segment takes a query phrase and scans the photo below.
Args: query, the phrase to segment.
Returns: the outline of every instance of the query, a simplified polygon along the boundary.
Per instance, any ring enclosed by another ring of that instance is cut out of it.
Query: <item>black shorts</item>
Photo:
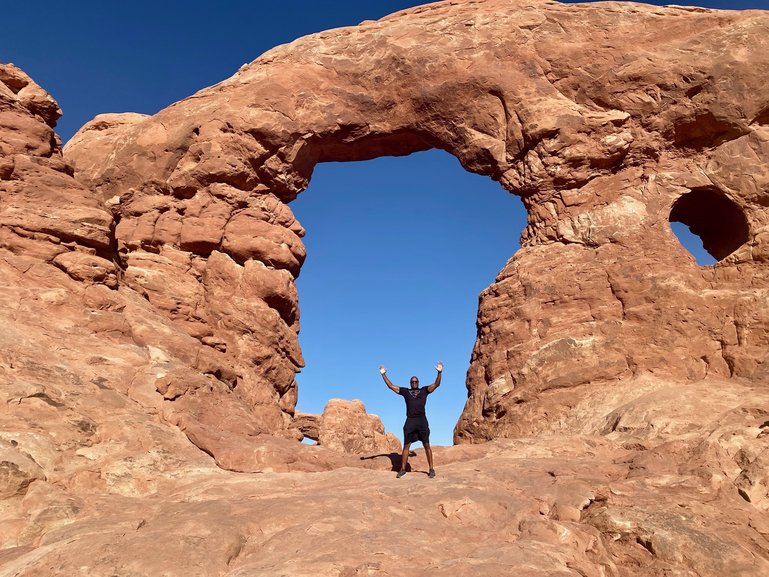
[[[407,418],[403,428],[404,444],[409,444],[420,440],[423,443],[429,443],[429,439],[430,431],[428,422],[425,417],[412,417]]]

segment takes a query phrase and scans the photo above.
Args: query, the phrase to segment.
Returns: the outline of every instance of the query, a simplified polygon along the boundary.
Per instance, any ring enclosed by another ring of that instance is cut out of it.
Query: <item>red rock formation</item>
[[[361,454],[381,453],[380,454],[400,453],[402,449],[400,441],[391,433],[386,433],[378,416],[367,414],[364,404],[359,400],[350,401],[339,399],[330,399],[327,404],[322,414],[318,420],[318,445],[344,453]]]
[[[435,3],[355,27],[324,32],[272,50],[228,79],[150,117],[107,115],[84,127],[62,156],[53,129],[59,107],[15,66],[0,65],[0,497],[0,575],[96,574],[243,575],[280,574],[502,574],[513,569],[531,574],[757,576],[769,571],[769,484],[765,458],[769,427],[767,273],[769,250],[769,88],[768,14],[629,4],[561,5],[537,0]],[[459,442],[497,441],[436,451],[439,476],[428,485],[421,454],[413,462],[416,472],[400,480],[419,492],[394,487],[390,459],[365,459],[299,443],[294,374],[302,366],[295,281],[303,259],[302,230],[286,204],[305,188],[316,162],[408,153],[434,146],[453,152],[467,169],[488,175],[522,197],[530,215],[523,246],[481,297],[477,341],[468,377],[468,402],[454,434]],[[698,268],[669,230],[670,219],[689,223],[720,263]],[[403,533],[423,538],[417,555],[401,547]]]
[[[23,72],[13,65],[3,65],[0,69],[0,184],[3,202],[0,206],[0,247],[25,257],[41,259],[52,263],[78,281],[115,284],[116,268],[109,258],[112,217],[91,192],[72,178],[72,168],[62,160],[58,138],[52,130],[61,112],[53,99]]]
[[[116,235],[127,285],[139,291],[193,337],[223,348],[221,364],[237,365],[238,389],[249,404],[292,412],[295,399],[294,373],[303,364],[296,340],[297,311],[293,281],[304,257],[300,227],[285,204],[305,187],[317,161],[362,159],[438,147],[455,154],[467,169],[491,176],[523,199],[530,215],[523,246],[480,299],[478,338],[468,376],[468,402],[454,435],[458,442],[532,433],[567,415],[579,387],[602,387],[650,371],[683,381],[695,381],[708,375],[744,377],[756,381],[767,377],[767,308],[761,305],[767,272],[767,114],[769,99],[764,78],[769,66],[765,13],[609,5],[572,6],[490,0],[465,6],[438,3],[360,26],[321,33],[272,50],[229,79],[149,118],[97,119],[78,134],[66,150],[81,180],[104,198],[118,198]],[[670,218],[690,224],[721,262],[713,268],[698,267],[669,230]],[[278,431],[281,419],[272,415],[266,428]],[[730,209],[730,219],[705,218]]]

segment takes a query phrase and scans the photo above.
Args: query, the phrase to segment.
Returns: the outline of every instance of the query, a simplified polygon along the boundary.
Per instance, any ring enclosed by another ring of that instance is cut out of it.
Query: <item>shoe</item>
[[[434,469],[430,469],[428,473],[428,477],[430,478],[434,478],[436,475],[436,473]]]
[[[396,478],[400,478],[404,476],[406,473],[406,471],[405,470],[401,470],[397,473]]]

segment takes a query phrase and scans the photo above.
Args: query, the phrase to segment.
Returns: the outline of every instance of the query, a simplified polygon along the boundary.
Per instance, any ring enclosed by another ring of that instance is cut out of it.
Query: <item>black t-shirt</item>
[[[406,404],[406,414],[407,418],[422,417],[426,417],[425,408],[427,397],[430,394],[427,386],[416,389],[401,387],[400,386],[398,394],[404,397]]]

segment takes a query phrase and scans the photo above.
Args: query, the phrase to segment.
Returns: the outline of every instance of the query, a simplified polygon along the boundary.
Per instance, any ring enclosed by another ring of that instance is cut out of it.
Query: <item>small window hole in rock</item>
[[[673,205],[669,218],[671,228],[681,243],[694,257],[700,266],[712,265],[730,255],[749,240],[749,226],[743,210],[723,193],[711,188],[694,189],[678,198]]]

